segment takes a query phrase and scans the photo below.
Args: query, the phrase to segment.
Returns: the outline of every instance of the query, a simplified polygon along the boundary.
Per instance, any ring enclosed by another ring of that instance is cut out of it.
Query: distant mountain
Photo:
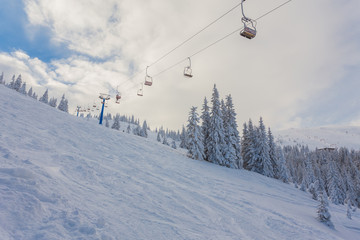
[[[277,140],[277,143],[283,146],[286,145],[307,145],[310,149],[321,148],[327,148],[329,147],[334,148],[345,147],[356,150],[360,150],[360,127],[352,126],[329,126],[327,127],[312,128],[296,129],[291,129],[279,131],[274,133]]]

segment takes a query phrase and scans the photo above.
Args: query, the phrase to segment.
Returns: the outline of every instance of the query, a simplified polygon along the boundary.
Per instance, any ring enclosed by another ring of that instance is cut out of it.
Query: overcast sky
[[[187,61],[183,62],[153,79],[153,86],[144,88],[144,97],[138,97],[136,93],[145,76],[144,68],[149,64],[148,75],[155,75],[242,26],[241,19],[241,9],[237,8],[203,32],[157,63],[151,64],[192,35],[239,3],[239,0],[100,0],[0,0],[0,71],[4,72],[5,80],[9,82],[13,74],[22,74],[23,80],[41,96],[47,87],[50,95],[59,98],[64,92],[69,100],[71,114],[77,105],[87,107],[99,102],[98,96],[101,91],[112,95],[107,111],[129,115],[133,114],[142,120],[146,119],[152,127],[164,126],[173,129],[179,129],[185,124],[191,106],[197,106],[200,112],[204,97],[211,98],[212,88],[216,83],[222,99],[228,94],[232,95],[240,126],[250,118],[256,123],[261,115],[267,125],[274,129],[283,129],[293,127],[311,127],[329,125],[360,125],[360,40],[360,0],[294,0],[258,21],[256,38],[249,40],[242,37],[237,33],[191,58],[194,78],[184,78],[182,73]],[[256,18],[287,1],[285,0],[249,0],[244,3],[246,17]],[[121,104],[116,104],[114,99],[117,86],[123,97]]]

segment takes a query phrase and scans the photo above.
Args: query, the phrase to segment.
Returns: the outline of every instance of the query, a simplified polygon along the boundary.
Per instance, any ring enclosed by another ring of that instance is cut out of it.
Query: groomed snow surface
[[[157,142],[153,138],[147,139],[100,126],[96,122],[70,115],[15,92],[0,85],[0,240],[45,239],[103,239],[217,239],[221,240],[232,239],[327,239],[360,239],[360,211],[354,212],[351,220],[346,217],[346,206],[329,205],[335,229],[331,229],[316,219],[317,202],[311,199],[310,194],[302,192],[290,185],[248,171],[230,169],[205,162],[186,158],[184,152],[163,145]],[[128,124],[122,123],[125,129]]]

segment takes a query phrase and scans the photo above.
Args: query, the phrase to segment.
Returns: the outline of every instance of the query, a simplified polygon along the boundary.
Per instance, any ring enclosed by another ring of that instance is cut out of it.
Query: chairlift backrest
[[[192,73],[192,69],[189,67],[185,67],[184,70],[184,75],[185,77],[189,77],[189,78],[193,77]]]

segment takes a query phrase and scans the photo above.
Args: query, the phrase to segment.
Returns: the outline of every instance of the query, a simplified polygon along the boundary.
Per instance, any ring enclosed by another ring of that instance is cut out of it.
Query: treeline
[[[23,82],[22,79],[21,74],[16,78],[15,79],[15,75],[13,75],[11,81],[7,84],[4,79],[4,74],[3,72],[0,76],[0,84],[2,84],[9,88],[14,90],[22,94],[33,98],[38,101],[38,96],[32,88],[31,86],[27,92],[27,87],[26,82]],[[59,105],[57,105],[57,99],[53,97],[49,99],[48,93],[48,89],[47,88],[43,95],[39,99],[39,101],[49,105],[55,108],[57,107],[60,111],[68,112],[68,101],[65,97],[64,93],[60,101]]]
[[[360,152],[343,148],[330,150],[319,150],[311,151],[305,146],[288,146],[282,147],[276,144],[270,128],[266,128],[261,117],[258,126],[254,125],[251,119],[243,124],[242,137],[240,138],[231,95],[226,96],[225,100],[220,100],[218,91],[215,84],[214,84],[210,107],[205,96],[201,116],[198,115],[196,106],[190,109],[187,126],[183,128],[180,138],[180,147],[187,149],[189,157],[200,160],[205,160],[223,166],[239,169],[243,168],[273,178],[278,179],[286,183],[292,182],[297,187],[312,194],[313,198],[320,201],[325,195],[333,204],[348,204],[348,208],[355,207],[360,207]]]

